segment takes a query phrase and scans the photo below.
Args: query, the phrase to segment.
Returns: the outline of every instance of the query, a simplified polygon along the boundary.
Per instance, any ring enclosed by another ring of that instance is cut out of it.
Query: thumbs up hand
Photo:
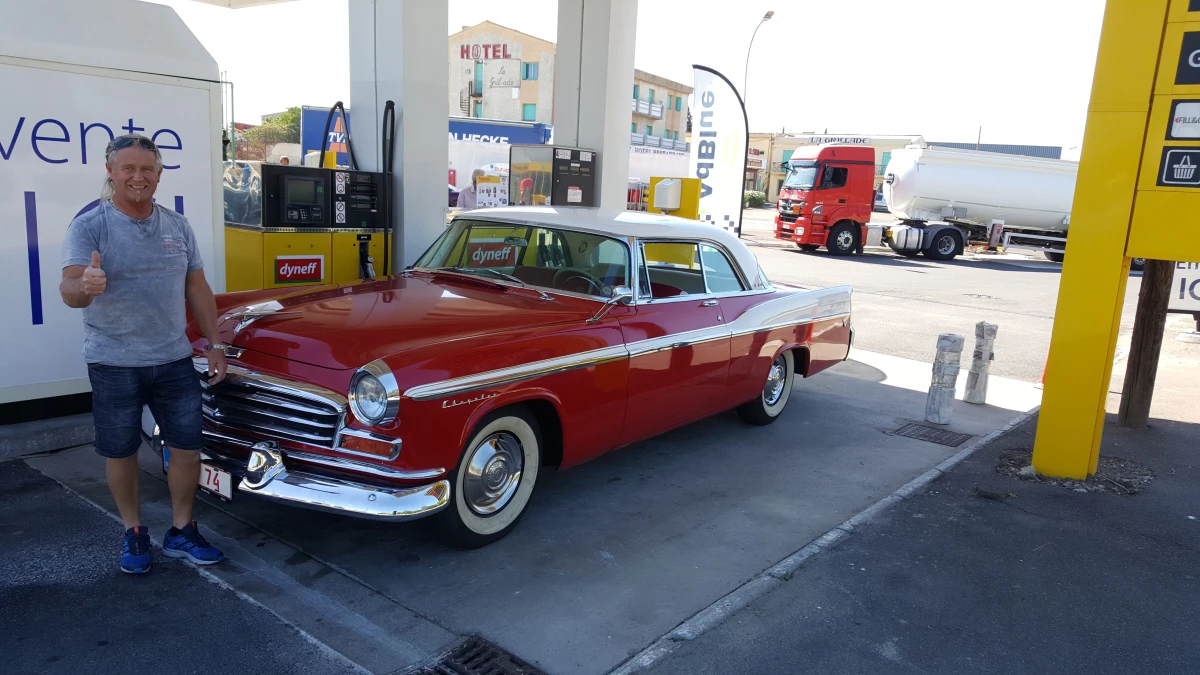
[[[106,276],[104,271],[100,267],[100,253],[94,250],[91,256],[91,264],[85,268],[82,277],[82,289],[85,295],[92,297],[98,296],[103,294],[106,288]]]

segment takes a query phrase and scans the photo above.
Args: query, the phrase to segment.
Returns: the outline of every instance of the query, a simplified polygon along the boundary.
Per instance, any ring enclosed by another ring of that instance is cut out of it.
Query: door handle
[[[839,199],[838,202],[840,204],[844,204],[848,201],[845,199]]]
[[[701,306],[706,307],[710,307],[718,305],[720,303],[714,299],[712,300],[707,300],[702,302]]]

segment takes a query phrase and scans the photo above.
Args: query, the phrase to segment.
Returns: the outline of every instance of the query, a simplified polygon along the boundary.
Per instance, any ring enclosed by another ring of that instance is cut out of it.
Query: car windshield
[[[629,286],[629,249],[624,242],[604,235],[525,224],[513,224],[457,218],[415,264],[415,268],[435,271],[440,270],[476,275],[495,280],[508,279],[530,287],[609,298],[615,286]]]
[[[818,168],[815,163],[791,163],[789,173],[783,185],[786,188],[802,190],[811,190],[815,184]]]

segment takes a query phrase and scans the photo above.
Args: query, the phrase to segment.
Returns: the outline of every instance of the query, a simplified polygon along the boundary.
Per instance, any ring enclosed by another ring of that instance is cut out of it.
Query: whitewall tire
[[[789,399],[794,379],[794,359],[792,351],[786,351],[778,355],[768,371],[766,381],[758,397],[744,404],[737,409],[739,416],[749,424],[764,425],[774,422],[784,410]]]
[[[541,461],[541,443],[540,430],[535,417],[523,406],[515,406],[494,412],[481,420],[465,447],[452,478],[452,494],[450,503],[440,514],[442,532],[450,543],[465,548],[476,548],[500,539],[509,533],[523,514],[534,490]]]

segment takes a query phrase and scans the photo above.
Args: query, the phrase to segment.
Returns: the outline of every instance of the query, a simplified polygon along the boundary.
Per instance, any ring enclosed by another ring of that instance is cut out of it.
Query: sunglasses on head
[[[115,150],[127,148],[136,145],[151,151],[157,151],[156,145],[149,139],[144,137],[132,135],[125,135],[113,139],[110,143],[111,147]]]

